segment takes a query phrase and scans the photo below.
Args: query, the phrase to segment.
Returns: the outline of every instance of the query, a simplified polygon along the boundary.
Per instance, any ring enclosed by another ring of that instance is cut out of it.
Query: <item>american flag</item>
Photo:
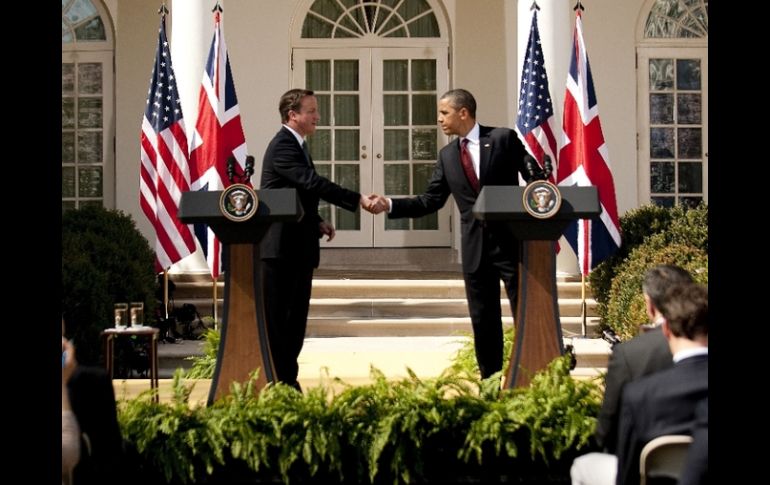
[[[192,181],[191,186],[193,190],[221,190],[230,185],[227,175],[226,161],[233,154],[243,172],[245,165],[247,149],[224,36],[222,32],[220,11],[216,10],[214,15],[215,29],[206,65],[204,70],[199,98],[198,117],[191,140],[190,167]],[[221,243],[213,232],[205,226],[196,225],[195,232],[205,254],[212,277],[216,280],[221,272]]]
[[[173,70],[165,26],[165,15],[161,15],[158,42],[141,131],[140,166],[140,206],[154,228],[156,236],[155,245],[155,265],[157,271],[162,271],[195,251],[195,243],[189,226],[180,222],[177,215],[181,193],[189,190],[190,177],[188,159],[188,147],[181,106]]]
[[[551,158],[553,167],[557,167],[557,140],[554,127],[555,120],[537,22],[537,11],[535,10],[532,19],[530,34],[524,60],[519,95],[519,103],[515,130],[529,152],[543,168],[546,153]],[[549,177],[551,181],[556,182],[553,172]]]
[[[596,186],[602,211],[599,220],[577,220],[570,224],[564,235],[578,256],[581,271],[585,276],[597,265],[616,251],[621,243],[620,229],[613,177],[608,163],[609,157],[601,127],[595,91],[584,41],[580,9],[576,19],[570,68],[568,73],[563,118],[564,141],[560,152],[557,178],[559,185]]]

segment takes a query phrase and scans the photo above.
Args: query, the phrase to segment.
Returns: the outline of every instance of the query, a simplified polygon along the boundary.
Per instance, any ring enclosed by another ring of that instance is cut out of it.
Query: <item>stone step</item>
[[[312,298],[310,304],[309,318],[349,317],[354,318],[381,318],[392,317],[396,318],[411,317],[463,317],[469,314],[467,302],[464,298],[460,299],[418,298],[390,298],[368,299],[338,298],[328,298],[324,299]],[[581,301],[576,299],[559,299],[559,309],[560,315],[571,316],[581,315]],[[502,314],[508,316],[512,315],[510,305],[507,299],[500,299]],[[592,317],[596,316],[596,302],[591,300],[587,302],[587,316]]]
[[[435,318],[368,318],[364,319],[346,318],[313,318],[308,320],[306,335],[310,337],[360,337],[393,336],[448,336],[461,332],[471,333],[472,329],[470,317],[437,317]],[[567,337],[582,336],[582,317],[561,317],[562,334]],[[586,323],[586,335],[591,336],[597,336],[599,325],[599,317],[588,317]],[[513,317],[503,317],[503,325],[513,326]]]
[[[322,279],[316,278],[313,282],[312,297],[317,299],[328,298],[350,298],[355,299],[372,298],[465,298],[464,281],[460,279],[417,280],[413,279]],[[213,286],[210,279],[204,280],[194,275],[185,275],[184,279],[175,282],[174,300],[206,299],[211,300],[213,293]],[[581,282],[557,281],[558,298],[581,299]],[[220,300],[224,296],[224,281],[217,283],[217,295]],[[592,299],[590,288],[586,288],[586,299]],[[505,292],[501,283],[501,298],[505,298]]]

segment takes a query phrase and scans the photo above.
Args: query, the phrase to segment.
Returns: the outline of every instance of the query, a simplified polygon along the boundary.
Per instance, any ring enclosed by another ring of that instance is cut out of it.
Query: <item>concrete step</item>
[[[313,318],[308,320],[306,335],[312,337],[355,337],[398,336],[450,336],[459,332],[471,333],[472,329],[470,317],[465,317],[407,318],[367,318],[363,319],[349,318]],[[561,317],[562,332],[565,337],[582,336],[582,317]],[[599,317],[588,317],[586,324],[586,335],[591,336],[597,336],[599,325]],[[513,317],[507,316],[503,318],[503,325],[513,326]]]
[[[354,318],[413,317],[461,317],[469,314],[466,298],[443,299],[437,298],[412,298],[389,298],[367,299],[341,298],[311,298],[309,318],[350,317]],[[559,314],[568,316],[581,315],[581,301],[577,299],[565,299],[559,298]],[[500,299],[502,314],[509,317],[511,313],[510,305],[507,299]],[[590,299],[587,303],[587,316],[592,317],[596,316],[596,302]]]

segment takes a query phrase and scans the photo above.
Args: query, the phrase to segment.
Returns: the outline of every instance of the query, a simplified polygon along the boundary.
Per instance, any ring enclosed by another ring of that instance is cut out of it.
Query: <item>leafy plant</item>
[[[115,302],[144,302],[145,315],[152,315],[156,303],[154,297],[155,284],[154,255],[147,241],[137,229],[132,218],[121,211],[108,210],[98,206],[88,206],[80,209],[65,211],[62,216],[62,313],[66,321],[67,333],[73,337],[78,350],[78,362],[89,365],[97,364],[100,356],[100,331],[112,325],[113,319],[112,309]]]
[[[623,340],[629,339],[638,333],[640,324],[648,322],[642,290],[642,282],[647,269],[660,264],[673,264],[681,267],[691,273],[698,283],[708,283],[708,256],[703,250],[690,245],[670,241],[670,237],[662,232],[648,239],[646,243],[636,248],[620,268],[619,272],[613,280],[605,312],[606,324]]]
[[[219,331],[212,328],[207,328],[201,336],[205,342],[203,347],[204,355],[187,357],[186,359],[193,362],[191,369],[186,373],[185,377],[189,379],[212,379],[216,366],[216,362],[221,336]]]

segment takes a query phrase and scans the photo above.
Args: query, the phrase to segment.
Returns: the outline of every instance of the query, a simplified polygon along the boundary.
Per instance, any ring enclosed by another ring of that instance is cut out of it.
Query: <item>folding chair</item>
[[[653,439],[647,443],[641,451],[640,460],[640,485],[647,485],[648,480],[665,477],[678,480],[682,472],[688,449],[693,440],[692,436],[684,435],[665,435]]]

